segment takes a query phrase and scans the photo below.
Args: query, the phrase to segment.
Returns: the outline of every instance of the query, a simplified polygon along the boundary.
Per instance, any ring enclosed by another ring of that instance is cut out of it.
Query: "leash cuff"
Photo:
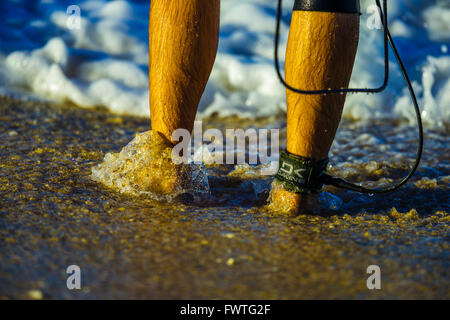
[[[298,156],[290,153],[286,151],[282,151],[280,155],[279,168],[275,178],[286,190],[297,193],[316,193],[320,191],[323,185],[321,177],[325,173],[329,160],[328,158],[319,161],[309,158]]]

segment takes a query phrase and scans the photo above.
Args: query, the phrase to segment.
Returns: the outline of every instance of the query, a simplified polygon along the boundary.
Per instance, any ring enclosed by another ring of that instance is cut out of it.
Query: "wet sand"
[[[267,182],[227,176],[230,168],[214,168],[210,170],[211,200],[199,205],[165,204],[140,197],[127,196],[106,188],[90,180],[91,168],[102,161],[105,152],[119,152],[136,134],[150,129],[148,119],[114,115],[102,110],[85,110],[70,106],[54,106],[46,103],[24,102],[0,98],[0,258],[0,299],[241,299],[424,298],[449,299],[449,225],[449,131],[426,130],[427,143],[424,163],[413,182],[397,193],[388,195],[364,196],[328,188],[346,203],[341,210],[320,216],[307,215],[296,217],[276,216],[264,209],[266,189]],[[336,154],[337,161],[353,156],[380,158],[386,157],[377,147],[362,143],[353,151],[346,142],[349,132],[361,134],[366,131],[381,140],[402,133],[412,144],[403,146],[407,155],[414,154],[414,128],[387,123],[366,125],[344,121]],[[405,172],[404,164],[367,172],[363,165],[347,170],[346,177],[355,181],[379,181],[382,175],[401,177]],[[80,266],[82,273],[82,290],[69,291],[66,286],[66,268],[73,264]],[[382,273],[382,289],[371,291],[366,286],[368,265],[380,265]],[[223,127],[248,127],[256,124],[248,120],[212,118],[204,121],[206,126]],[[275,123],[283,124],[282,118],[257,120],[257,127]]]

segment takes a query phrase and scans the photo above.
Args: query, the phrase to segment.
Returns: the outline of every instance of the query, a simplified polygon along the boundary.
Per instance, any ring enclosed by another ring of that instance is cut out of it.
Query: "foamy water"
[[[83,107],[99,105],[120,113],[148,116],[148,16],[150,1],[129,0],[121,1],[86,0],[78,3],[81,10],[80,28],[73,29],[74,17],[67,14],[67,9],[74,1],[59,0],[19,1],[3,0],[0,4],[0,94],[24,92],[59,101],[68,101]],[[277,80],[273,65],[273,41],[275,26],[276,0],[222,0],[221,23],[221,37],[218,57],[199,109],[199,117],[217,113],[221,115],[237,114],[248,117],[271,115],[286,108],[284,90]],[[446,1],[390,0],[390,22],[391,30],[417,91],[425,122],[430,127],[440,127],[450,122],[450,18],[450,4]],[[413,109],[398,67],[392,57],[390,89],[378,95],[350,95],[347,101],[344,116],[356,119],[393,118],[414,120]],[[383,70],[382,31],[368,28],[373,16],[368,6],[376,2],[364,0],[359,51],[351,85],[358,87],[376,87],[382,82]],[[293,0],[284,0],[284,9],[280,52],[284,53]]]

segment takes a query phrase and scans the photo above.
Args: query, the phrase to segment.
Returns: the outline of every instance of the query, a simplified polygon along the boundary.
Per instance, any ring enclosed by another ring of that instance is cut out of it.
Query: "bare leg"
[[[290,85],[307,90],[315,90],[333,88],[347,88],[350,80],[359,39],[359,14],[304,11],[294,11],[292,19],[286,58],[286,80]],[[321,160],[327,157],[339,125],[346,96],[341,94],[321,95],[301,95],[287,90],[287,151],[296,155]],[[315,198],[307,194],[296,194],[283,189],[274,183],[271,196],[272,206],[275,210],[297,213],[309,207]]]
[[[203,93],[216,57],[219,34],[220,0],[152,0],[151,4],[149,28],[149,77],[152,138],[147,151],[151,160],[150,165],[139,172],[138,180],[143,189],[157,194],[172,194],[181,187],[191,183],[186,166],[173,164],[171,157],[171,150],[175,142],[171,139],[173,132],[177,129],[185,129],[192,131],[199,102]]]
[[[152,0],[149,25],[150,43],[150,101],[152,129],[170,140],[174,130],[181,128],[192,131],[199,102],[203,93],[216,57],[219,34],[220,0]]]

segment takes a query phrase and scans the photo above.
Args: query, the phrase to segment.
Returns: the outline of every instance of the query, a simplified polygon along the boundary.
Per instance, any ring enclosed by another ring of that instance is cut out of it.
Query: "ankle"
[[[268,208],[272,211],[279,214],[288,215],[315,214],[319,208],[318,197],[318,193],[298,193],[287,190],[284,185],[280,183],[274,179],[268,200],[269,202]]]

